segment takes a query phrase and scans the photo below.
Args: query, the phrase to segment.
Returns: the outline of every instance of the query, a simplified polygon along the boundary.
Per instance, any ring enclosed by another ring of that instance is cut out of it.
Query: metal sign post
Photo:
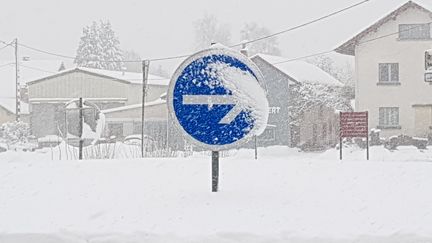
[[[356,138],[354,137],[366,138],[366,157],[369,161],[369,147],[368,124],[368,111],[365,112],[340,112],[340,143],[339,148],[340,156],[340,160],[342,160],[343,138]]]
[[[261,128],[262,124],[258,124],[252,115],[256,108],[247,104],[248,100],[239,97],[249,96],[247,88],[257,86],[255,91],[262,92],[262,97],[251,97],[267,103],[260,104],[269,107],[263,87],[263,77],[259,69],[250,59],[234,50],[218,47],[213,47],[206,50],[201,51],[187,58],[178,68],[172,77],[167,94],[168,108],[175,125],[180,129],[191,142],[204,149],[212,151],[212,191],[216,192],[219,188],[219,151],[238,147],[243,143],[251,139]],[[236,78],[229,78],[233,74]],[[269,116],[267,111],[264,116]],[[265,123],[268,117],[264,117]]]
[[[219,177],[219,151],[212,151],[212,192],[216,192],[218,191]]]

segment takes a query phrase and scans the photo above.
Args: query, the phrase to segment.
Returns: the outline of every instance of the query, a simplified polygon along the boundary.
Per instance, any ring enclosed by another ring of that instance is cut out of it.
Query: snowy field
[[[21,243],[96,242],[100,243],[139,242],[205,242],[217,243],[246,242],[250,243],[265,242],[411,242],[415,243],[432,242],[432,147],[427,150],[421,151],[413,147],[400,147],[397,151],[391,152],[380,147],[371,147],[371,161],[365,161],[365,150],[346,149],[344,162],[338,161],[338,151],[330,150],[323,153],[305,153],[282,147],[259,149],[259,160],[253,160],[253,150],[232,151],[232,156],[221,159],[220,193],[211,193],[210,175],[211,171],[210,157],[199,155],[186,158],[97,160],[83,161],[52,161],[47,153],[23,153],[12,152],[0,153],[0,243]]]

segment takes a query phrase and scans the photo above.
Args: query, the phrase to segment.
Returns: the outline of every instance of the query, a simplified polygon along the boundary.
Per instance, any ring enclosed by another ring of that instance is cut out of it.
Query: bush
[[[0,128],[0,136],[8,145],[18,143],[27,143],[30,135],[30,128],[28,124],[20,121],[19,122],[15,121],[16,122],[10,122],[2,124]]]

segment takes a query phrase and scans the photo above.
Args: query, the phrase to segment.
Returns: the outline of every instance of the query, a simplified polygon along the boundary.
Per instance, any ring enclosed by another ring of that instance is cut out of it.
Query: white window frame
[[[379,63],[378,68],[378,75],[379,83],[400,83],[400,80],[399,63]],[[383,66],[387,68],[387,80],[382,79],[382,78],[381,74]],[[396,65],[396,67],[397,79],[393,80],[392,73],[393,70]]]
[[[399,120],[400,115],[400,111],[399,107],[379,107],[379,127],[384,128],[398,128],[400,127]]]
[[[431,23],[415,23],[413,24],[399,24],[398,28],[399,32],[399,40],[427,40],[431,39],[432,27]],[[418,36],[413,36],[411,35],[415,33],[416,34],[421,34]],[[423,36],[422,34],[424,30],[425,35]],[[421,28],[421,31],[417,30]],[[408,32],[408,34],[405,33]]]

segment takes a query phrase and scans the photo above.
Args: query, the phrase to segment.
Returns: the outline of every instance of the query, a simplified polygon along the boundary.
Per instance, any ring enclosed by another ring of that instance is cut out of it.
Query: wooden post
[[[16,93],[16,108],[15,113],[16,111],[16,121],[19,121],[20,119],[21,107],[20,109],[21,101],[21,97],[19,83],[19,72],[18,53],[18,40],[16,37],[15,42],[15,71]]]
[[[217,192],[218,190],[219,172],[219,151],[212,151],[212,192]]]
[[[340,120],[339,133],[340,142],[339,140],[340,144],[339,142],[340,157],[340,160],[342,160],[342,131],[341,133],[342,129],[342,119],[341,121],[342,116],[342,112],[340,112],[340,118],[339,116]]]
[[[145,155],[144,144],[144,136],[145,112],[145,100],[147,88],[147,84],[148,76],[150,61],[148,60],[143,60],[142,63],[143,80],[142,89],[142,112],[141,123],[142,121],[141,128],[141,151],[142,159]]]
[[[83,124],[84,120],[83,113],[83,100],[81,96],[79,99],[79,160],[82,160],[83,158],[83,137],[82,139],[83,133]]]
[[[366,125],[367,129],[366,140],[366,148],[367,146],[366,151],[367,149],[366,154],[367,152],[366,156],[368,161],[369,159],[369,131],[368,126],[369,128],[368,123],[368,111],[366,111]]]

